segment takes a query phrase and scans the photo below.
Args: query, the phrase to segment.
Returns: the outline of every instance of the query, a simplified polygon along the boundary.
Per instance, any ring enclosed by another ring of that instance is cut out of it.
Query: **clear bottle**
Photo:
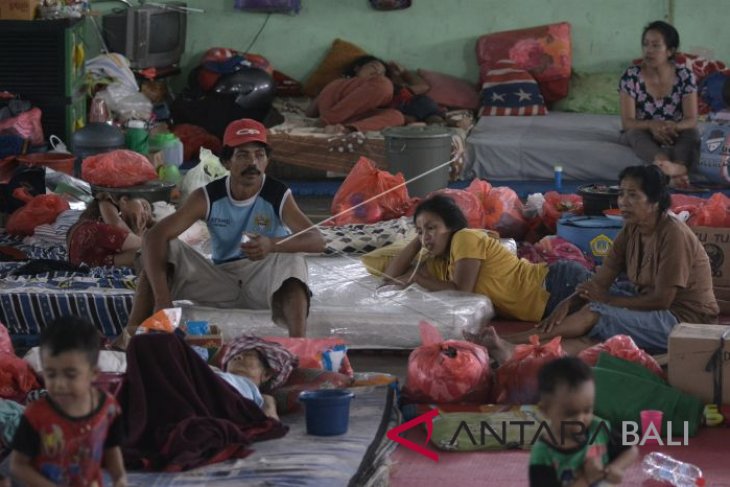
[[[651,452],[645,456],[642,462],[642,469],[650,478],[661,481],[667,482],[676,487],[701,487],[705,485],[705,480],[702,475],[702,471],[695,465],[688,463],[682,462],[668,455],[657,452]]]

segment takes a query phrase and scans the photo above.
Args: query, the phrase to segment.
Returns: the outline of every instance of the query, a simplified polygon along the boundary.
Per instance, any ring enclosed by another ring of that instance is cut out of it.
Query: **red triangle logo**
[[[438,409],[434,409],[407,422],[388,430],[386,434],[387,438],[399,444],[438,463],[438,455],[437,453],[400,436],[400,433],[407,431],[422,423],[426,423],[427,436],[426,445],[431,438],[433,429],[433,419],[439,414]]]

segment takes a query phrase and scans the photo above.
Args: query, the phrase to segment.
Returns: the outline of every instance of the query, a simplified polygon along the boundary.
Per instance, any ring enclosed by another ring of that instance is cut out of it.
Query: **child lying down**
[[[271,390],[284,384],[293,370],[298,364],[298,359],[280,344],[266,341],[260,338],[251,336],[241,336],[229,343],[221,361],[221,370],[216,370],[216,374],[223,379],[244,397],[253,401],[262,409],[265,415],[274,419],[278,419],[274,397],[261,393],[260,389]]]

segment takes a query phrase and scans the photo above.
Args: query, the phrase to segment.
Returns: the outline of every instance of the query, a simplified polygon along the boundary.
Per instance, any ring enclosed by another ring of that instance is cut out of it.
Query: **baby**
[[[543,365],[538,377],[540,397],[539,406],[548,423],[551,435],[545,434],[532,446],[529,470],[530,486],[568,486],[572,487],[602,485],[617,485],[621,483],[625,469],[638,458],[638,450],[635,446],[625,447],[616,441],[609,432],[608,424],[593,414],[595,387],[591,368],[581,360],[574,357],[564,357]]]

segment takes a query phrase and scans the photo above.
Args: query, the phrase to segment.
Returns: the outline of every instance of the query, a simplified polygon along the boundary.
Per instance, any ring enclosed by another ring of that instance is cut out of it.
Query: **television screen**
[[[156,15],[151,18],[149,45],[149,54],[156,54],[165,53],[173,50],[179,45],[180,39],[181,18],[180,13],[172,11],[168,11]]]
[[[144,5],[130,8],[105,15],[102,21],[104,37],[110,51],[122,54],[129,59],[132,69],[142,69],[150,67],[166,67],[178,64],[185,47],[186,27],[186,13],[178,7],[185,7],[185,2],[168,2],[165,9],[150,5]]]

